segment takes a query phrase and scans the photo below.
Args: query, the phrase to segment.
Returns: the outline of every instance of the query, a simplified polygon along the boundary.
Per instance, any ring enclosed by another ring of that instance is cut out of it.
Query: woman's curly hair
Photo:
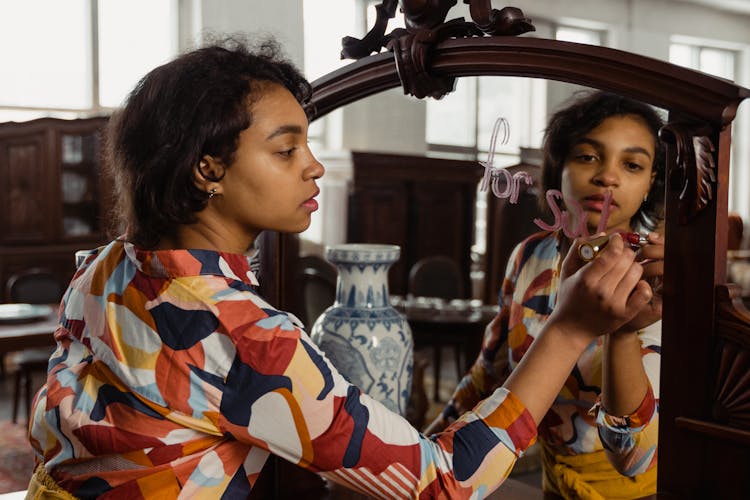
[[[263,83],[272,82],[286,87],[302,105],[308,102],[312,92],[310,84],[294,66],[282,56],[278,45],[272,40],[265,40],[252,49],[244,39],[235,36],[186,53],[148,73],[127,97],[124,107],[113,114],[108,126],[106,141],[106,164],[115,184],[114,231],[126,233],[126,238],[142,248],[151,249],[165,236],[174,236],[177,226],[194,222],[196,213],[205,208],[209,196],[194,185],[192,174],[194,167],[206,154],[218,159],[228,166],[232,165],[238,145],[239,134],[253,123],[252,106],[264,93]]]
[[[659,141],[658,133],[664,123],[657,110],[647,104],[620,95],[599,91],[595,91],[578,97],[572,104],[553,114],[548,123],[543,140],[542,189],[540,193],[540,206],[547,208],[545,196],[547,189],[561,189],[562,172],[566,160],[573,147],[587,134],[607,119],[614,116],[634,115],[640,117],[653,135],[655,143],[655,155],[652,166],[655,176],[647,198],[630,221],[632,225],[654,230],[664,216],[663,209],[665,190],[665,146]]]

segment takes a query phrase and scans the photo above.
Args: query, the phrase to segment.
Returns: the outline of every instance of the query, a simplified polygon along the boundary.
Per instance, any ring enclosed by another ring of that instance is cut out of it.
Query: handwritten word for
[[[526,172],[521,171],[512,175],[504,168],[494,167],[493,163],[499,132],[503,133],[502,144],[506,144],[509,136],[509,128],[507,119],[500,117],[495,122],[491,136],[487,162],[479,162],[485,169],[480,187],[481,191],[491,190],[494,195],[501,199],[508,198],[510,204],[516,204],[520,193],[520,183],[523,182],[527,185],[533,185],[533,178]],[[590,236],[588,229],[588,214],[583,209],[578,201],[565,198],[558,189],[550,189],[545,194],[546,202],[555,219],[552,225],[546,223],[539,218],[535,218],[533,222],[541,229],[547,231],[555,231],[562,229],[565,235],[570,238]],[[605,194],[602,204],[601,216],[597,228],[598,233],[606,230],[613,193],[608,190]],[[571,212],[560,208],[556,200],[562,200],[564,204]],[[505,187],[501,189],[501,177]]]

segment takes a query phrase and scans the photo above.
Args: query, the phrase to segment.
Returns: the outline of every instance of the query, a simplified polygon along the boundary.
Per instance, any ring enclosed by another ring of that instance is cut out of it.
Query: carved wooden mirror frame
[[[472,24],[459,19],[444,24],[445,13],[456,0],[437,1],[445,12],[411,7],[425,2],[401,1],[407,28],[384,37],[383,30],[388,17],[393,17],[396,1],[386,0],[380,4],[375,28],[362,40],[344,38],[344,54],[360,59],[313,82],[311,113],[313,120],[348,103],[397,86],[418,97],[442,95],[452,89],[455,77],[484,75],[541,78],[579,84],[625,95],[669,110],[668,123],[660,133],[667,146],[666,241],[660,403],[659,497],[736,498],[750,491],[750,481],[743,472],[750,470],[750,313],[743,305],[734,286],[726,283],[727,219],[731,126],[739,103],[750,95],[750,91],[731,82],[651,58],[613,49],[538,38],[508,36],[534,29],[518,9],[489,9],[489,0],[471,1]],[[271,234],[262,247],[275,280],[265,283],[266,297],[284,307],[284,290],[291,286],[289,271],[282,265],[288,252],[283,239]],[[386,44],[388,51],[367,55]]]

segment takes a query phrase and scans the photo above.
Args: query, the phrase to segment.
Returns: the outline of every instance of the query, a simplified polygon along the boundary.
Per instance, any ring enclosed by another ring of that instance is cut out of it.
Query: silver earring
[[[215,188],[211,188],[208,194],[208,198],[211,199],[216,195],[217,189]]]
[[[646,202],[648,199],[648,194],[647,192],[644,196],[643,201],[644,202]]]

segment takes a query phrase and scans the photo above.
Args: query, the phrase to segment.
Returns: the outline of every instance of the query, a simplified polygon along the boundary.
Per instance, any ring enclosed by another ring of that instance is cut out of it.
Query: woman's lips
[[[318,192],[315,195],[309,199],[302,203],[302,207],[306,208],[313,212],[318,210],[319,206],[317,200],[313,197],[317,196]]]
[[[318,202],[314,199],[311,198],[303,203],[302,206],[309,209],[309,210],[314,211],[318,210],[319,206],[318,207]]]
[[[605,207],[605,197],[596,195],[598,196],[585,197],[581,202],[582,207],[589,210],[602,212]],[[610,201],[609,208],[610,210],[615,207],[617,207],[617,203],[613,199]]]

